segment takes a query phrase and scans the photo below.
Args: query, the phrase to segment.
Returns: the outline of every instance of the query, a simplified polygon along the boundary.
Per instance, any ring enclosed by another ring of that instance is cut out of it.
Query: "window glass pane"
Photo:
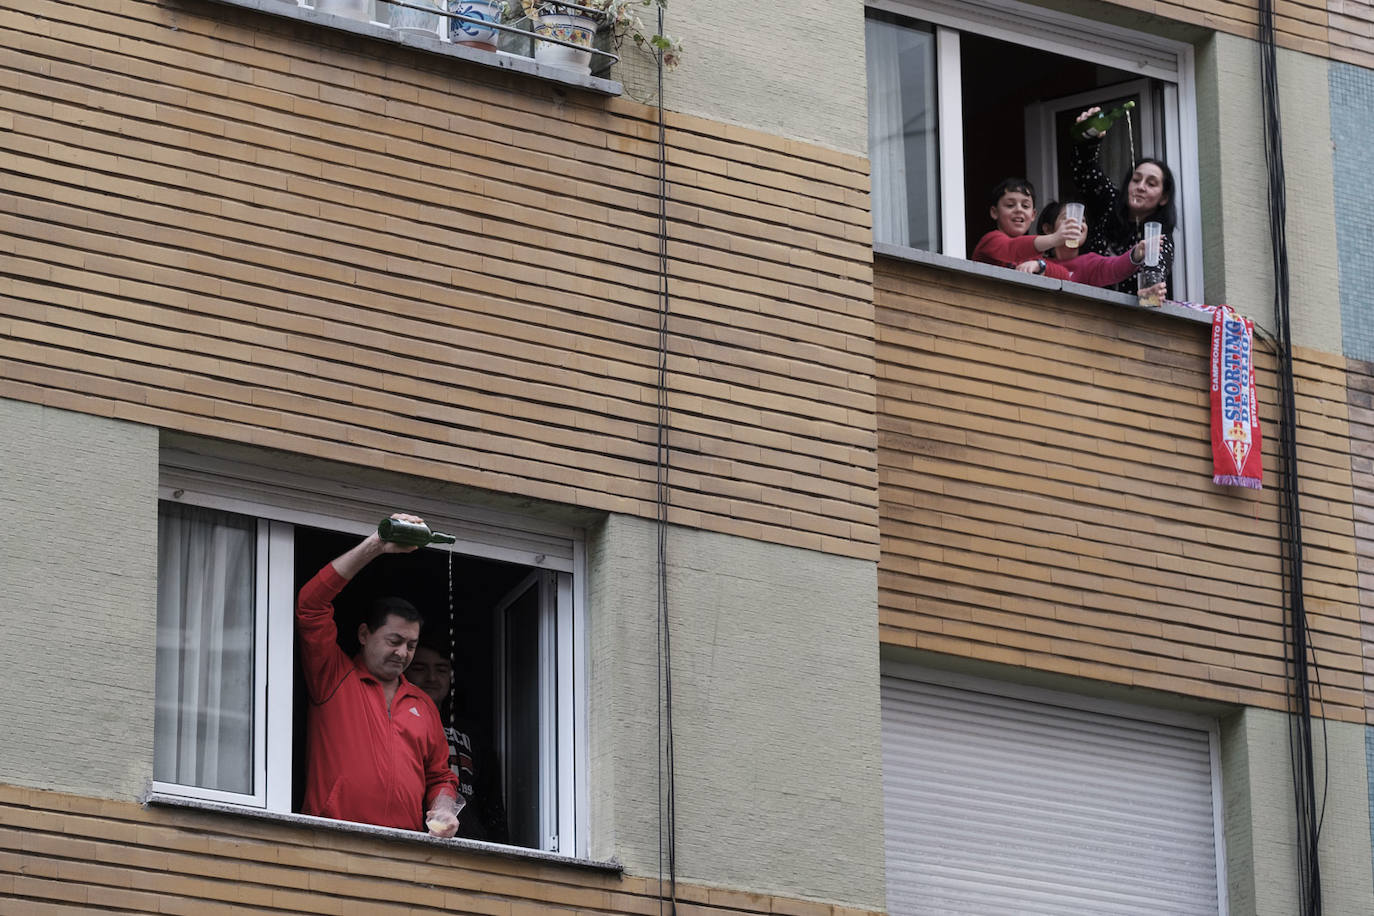
[[[159,505],[158,589],[154,779],[159,781],[246,794],[253,793],[254,595],[256,520],[220,511],[163,503]]]
[[[869,150],[871,165],[873,223],[875,241],[928,250],[939,250],[938,120],[936,107],[935,36],[930,30],[871,17],[866,22],[866,50],[869,108]]]
[[[1141,112],[1146,111],[1145,101],[1138,92],[1101,101],[1093,100],[1092,104],[1108,111],[1133,100],[1137,107],[1116,123],[1101,143],[1100,163],[1103,173],[1115,183],[1129,174],[1136,162],[1145,155],[1142,146],[1144,134],[1140,118]],[[1056,167],[1058,171],[1058,189],[1072,189],[1072,194],[1081,196],[1084,192],[1073,184],[1071,148],[1068,139],[1070,130],[1082,108],[1075,106],[1078,110],[1061,110],[1054,114],[1055,137],[1059,139]],[[1070,197],[1069,190],[1061,190],[1061,196]],[[1159,155],[1153,149],[1149,155]]]
[[[505,629],[505,670],[508,704],[507,710],[508,748],[507,810],[511,843],[542,849],[540,833],[540,686],[542,681],[539,659],[539,589],[531,586],[506,610]]]

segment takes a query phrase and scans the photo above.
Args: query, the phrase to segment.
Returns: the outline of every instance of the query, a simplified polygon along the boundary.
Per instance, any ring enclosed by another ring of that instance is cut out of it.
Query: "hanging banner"
[[[1262,488],[1262,443],[1256,396],[1253,354],[1253,322],[1240,316],[1228,305],[1212,307],[1211,389],[1210,393],[1212,446],[1215,484],[1258,489]]]

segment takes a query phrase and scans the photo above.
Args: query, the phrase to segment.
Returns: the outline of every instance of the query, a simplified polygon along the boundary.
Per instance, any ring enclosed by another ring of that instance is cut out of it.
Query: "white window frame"
[[[550,613],[541,621],[540,644],[549,716],[540,745],[547,798],[542,798],[543,852],[585,859],[589,847],[587,743],[587,675],[584,536],[581,529],[406,493],[340,484],[313,477],[186,452],[166,450],[160,467],[159,500],[237,513],[257,519],[255,635],[255,711],[254,790],[251,796],[154,780],[152,790],[156,794],[232,804],[281,814],[291,813],[294,685],[294,529],[298,524],[363,537],[375,529],[376,520],[401,507],[420,514],[437,528],[457,535],[456,543],[430,549],[448,549],[457,554],[524,565],[551,575]]]
[[[1204,731],[1208,736],[1209,759],[1213,805],[1213,833],[1216,864],[1218,912],[1223,916],[1229,912],[1225,818],[1219,721],[1215,718],[1181,710],[1172,710],[990,679],[969,674],[933,669],[914,663],[893,658],[884,653],[880,665],[882,677],[921,682],[957,689],[1001,696],[1125,718]]]
[[[1179,297],[1200,302],[1203,295],[1201,204],[1197,133],[1197,114],[1194,51],[1189,44],[1010,0],[865,0],[868,7],[933,25],[936,31],[937,98],[941,164],[942,254],[957,258],[965,257],[963,142],[959,33],[964,31],[1116,68],[1139,78],[1153,78],[1164,84],[1164,122],[1168,127],[1162,157],[1174,171],[1183,268],[1174,272]]]

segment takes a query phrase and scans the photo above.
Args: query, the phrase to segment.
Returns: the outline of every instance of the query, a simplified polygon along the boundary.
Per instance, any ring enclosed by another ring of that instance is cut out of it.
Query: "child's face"
[[[1008,190],[1002,196],[995,207],[990,208],[990,215],[995,221],[998,229],[1012,237],[1017,237],[1026,233],[1033,224],[1035,212],[1033,201],[1030,196],[1020,191]]]

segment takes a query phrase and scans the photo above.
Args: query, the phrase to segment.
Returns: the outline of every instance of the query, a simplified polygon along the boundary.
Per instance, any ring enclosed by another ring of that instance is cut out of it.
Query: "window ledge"
[[[289,0],[212,0],[219,3],[313,24],[410,47],[420,51],[492,68],[511,71],[609,96],[623,95],[623,85],[617,81],[581,74],[562,68],[540,65],[530,58],[504,52],[491,52],[445,41],[436,36],[432,37],[394,30],[385,26],[362,22],[341,16],[318,12],[312,8],[298,6]]]
[[[924,264],[943,270],[986,277],[1002,282],[1047,290],[1057,290],[1077,298],[1093,300],[1114,306],[1122,306],[1141,311],[1168,316],[1202,324],[1211,324],[1212,318],[1209,312],[1179,304],[1166,303],[1157,308],[1140,306],[1136,298],[1127,294],[1073,282],[1024,273],[992,265],[887,243],[874,242],[874,255],[910,262]]]
[[[602,861],[579,858],[519,847],[460,838],[441,838],[410,831],[293,813],[274,812],[225,803],[154,792],[149,792],[141,801],[146,806],[188,809],[312,829],[319,829],[440,848],[444,848],[514,859],[578,868],[616,875],[623,875],[624,867],[616,860]]]

